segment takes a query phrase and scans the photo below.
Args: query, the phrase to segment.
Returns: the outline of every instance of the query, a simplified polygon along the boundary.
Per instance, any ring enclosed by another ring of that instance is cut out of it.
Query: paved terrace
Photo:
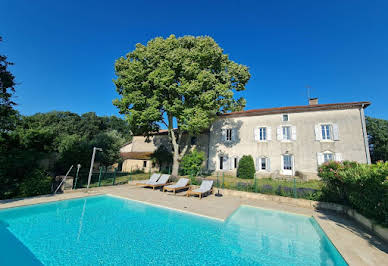
[[[184,192],[176,194],[165,192],[133,186],[134,185],[127,185],[93,188],[88,192],[80,190],[68,192],[54,196],[50,195],[30,198],[4,201],[0,201],[0,209],[36,204],[102,194],[107,194],[173,209],[180,211],[193,213],[211,218],[224,220],[242,204],[258,207],[306,215],[310,216],[314,216],[317,221],[347,262],[351,265],[386,265],[388,258],[388,245],[377,237],[361,227],[348,217],[332,212],[299,207],[284,203],[225,195],[219,198],[212,195],[204,198],[200,200],[196,197],[185,197]]]

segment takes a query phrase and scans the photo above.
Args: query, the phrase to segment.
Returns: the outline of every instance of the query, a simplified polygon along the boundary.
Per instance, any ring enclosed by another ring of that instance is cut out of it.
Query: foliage
[[[118,59],[115,64],[115,72],[118,77],[115,81],[116,89],[121,98],[113,102],[119,109],[121,114],[125,114],[130,125],[135,134],[142,134],[149,137],[152,132],[157,132],[162,124],[168,128],[173,150],[173,175],[177,175],[180,162],[188,149],[190,137],[197,135],[205,129],[209,128],[219,112],[226,112],[232,110],[241,110],[245,104],[244,98],[234,99],[234,92],[243,91],[250,77],[247,67],[233,62],[211,37],[200,37],[186,36],[179,38],[172,35],[165,39],[159,37],[149,41],[147,45],[137,44],[135,50]]]
[[[7,57],[3,55],[0,55],[0,140],[1,142],[3,137],[2,135],[8,131],[14,129],[18,116],[18,112],[12,107],[16,104],[11,98],[15,91],[15,83],[13,74],[9,71],[8,66],[13,65],[11,62],[7,61]],[[2,40],[1,35],[0,37],[0,43]]]
[[[153,153],[151,156],[151,160],[155,163],[159,165],[160,167],[165,164],[169,165],[172,163],[173,157],[172,159],[172,154],[164,145],[160,145]]]
[[[353,162],[328,162],[319,167],[318,173],[324,183],[322,199],[348,205],[357,210],[367,217],[372,218],[381,223],[388,225],[388,162],[380,162],[370,165]]]
[[[20,185],[19,193],[18,196],[22,197],[26,197],[47,194],[49,194],[51,191],[52,178],[43,170],[39,169],[35,169],[33,172],[29,173]]]
[[[366,119],[366,124],[369,141],[370,151],[371,155],[371,159],[374,163],[380,160],[388,161],[388,121],[386,120],[368,117]]]
[[[238,164],[237,173],[237,177],[245,179],[253,179],[255,174],[255,169],[254,162],[252,156],[248,155],[244,155],[240,160]]]
[[[184,156],[180,165],[183,175],[196,175],[201,170],[202,164],[205,159],[205,155],[204,152],[199,152],[195,149],[188,153]]]

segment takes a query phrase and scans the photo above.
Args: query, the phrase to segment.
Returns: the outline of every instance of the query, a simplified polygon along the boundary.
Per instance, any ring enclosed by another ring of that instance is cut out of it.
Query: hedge
[[[344,162],[328,162],[319,167],[318,174],[324,183],[322,190],[322,200],[339,203],[349,206],[369,218],[371,218],[384,225],[388,225],[388,162],[380,162],[370,165],[346,161]]]

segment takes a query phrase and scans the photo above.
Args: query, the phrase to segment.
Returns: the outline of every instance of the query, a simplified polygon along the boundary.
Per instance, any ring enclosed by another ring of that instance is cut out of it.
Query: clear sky
[[[249,66],[252,77],[243,95],[247,100],[247,109],[300,105],[307,104],[307,86],[311,87],[311,95],[319,98],[320,103],[371,101],[372,105],[366,110],[366,114],[375,117],[388,119],[388,1],[329,0],[321,1],[220,1],[88,1],[0,0],[0,34],[4,40],[0,45],[0,54],[5,54],[15,64],[11,69],[18,83],[16,97],[19,112],[26,115],[54,110],[66,110],[78,113],[93,111],[100,115],[118,115],[117,109],[111,103],[117,96],[112,80],[114,76],[114,61],[134,49],[136,43],[144,43],[157,36],[210,35],[234,61]]]

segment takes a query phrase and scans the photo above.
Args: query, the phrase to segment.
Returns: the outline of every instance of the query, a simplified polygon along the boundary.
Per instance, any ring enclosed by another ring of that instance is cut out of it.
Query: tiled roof
[[[152,152],[124,152],[120,153],[120,155],[124,160],[127,159],[147,160],[151,159]]]
[[[350,109],[363,107],[365,108],[372,103],[364,101],[362,102],[339,103],[329,104],[319,104],[313,105],[297,106],[281,107],[273,108],[257,109],[253,109],[245,111],[234,112],[222,114],[220,115],[221,117],[225,116],[229,117],[250,116],[270,114],[283,113],[288,113],[305,112],[310,111],[331,110]]]

